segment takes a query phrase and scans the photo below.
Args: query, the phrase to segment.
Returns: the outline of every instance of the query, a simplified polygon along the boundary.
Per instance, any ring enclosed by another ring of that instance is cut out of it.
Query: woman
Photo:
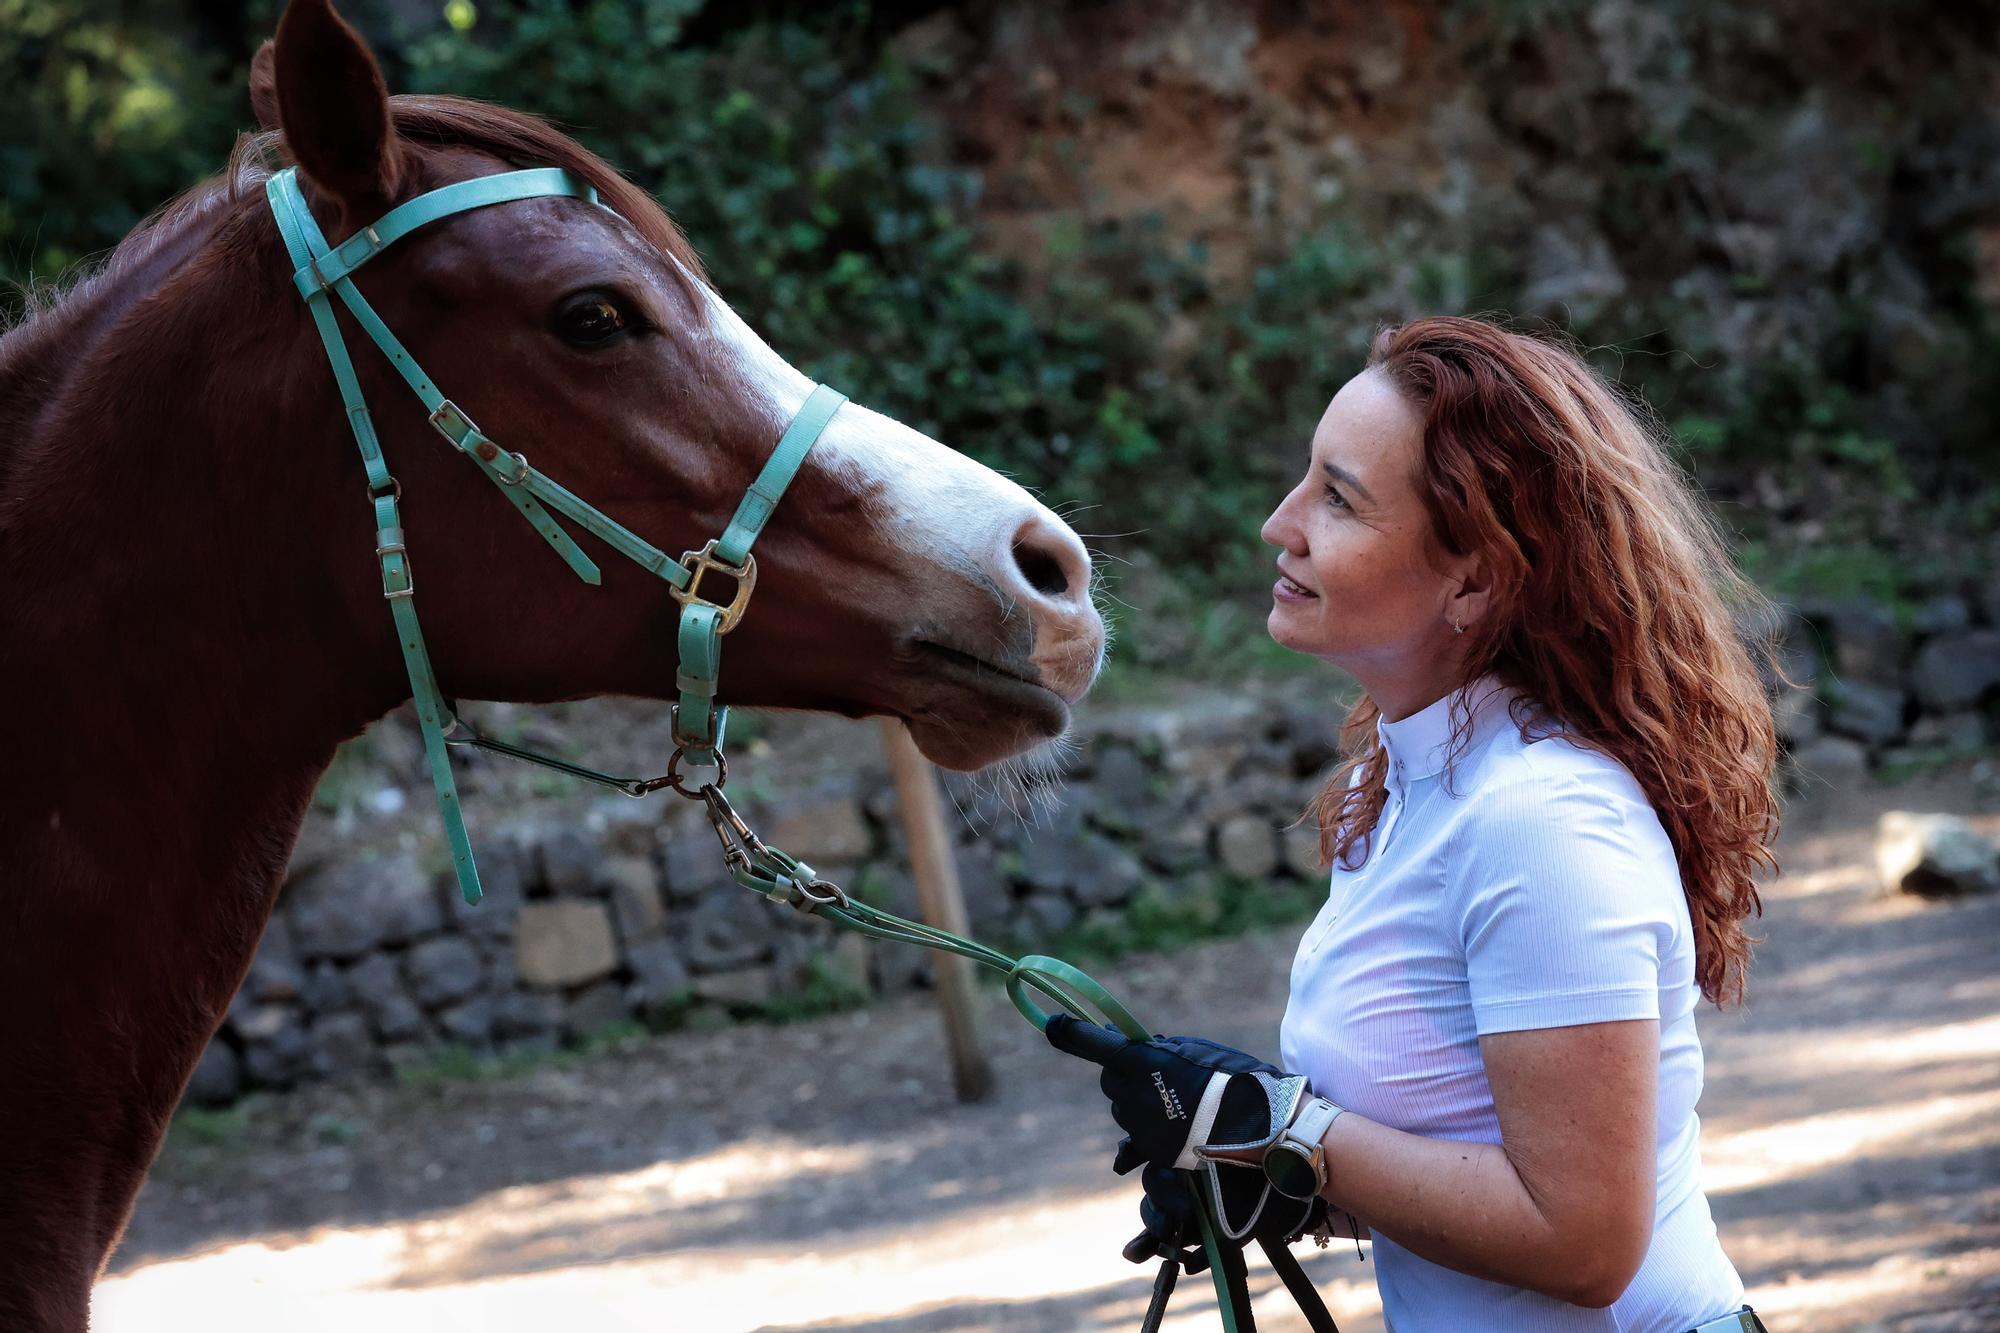
[[[1183,1185],[1158,1168],[1207,1166],[1244,1226],[1250,1199],[1280,1217],[1287,1195],[1322,1199],[1371,1231],[1386,1320],[1392,1330],[1680,1330],[1755,1325],[1698,1183],[1702,1059],[1693,1010],[1741,998],[1758,866],[1774,867],[1773,729],[1759,674],[1733,631],[1732,608],[1757,602],[1687,483],[1614,391],[1564,348],[1472,319],[1429,318],[1387,331],[1320,420],[1306,474],[1262,530],[1279,552],[1269,629],[1276,641],[1344,668],[1366,691],[1343,728],[1349,760],[1317,802],[1332,891],[1296,951],[1278,1069],[1189,1039],[1135,1043],[1073,1019],[1051,1023],[1052,1042],[1105,1064],[1104,1086],[1127,1138],[1117,1168],[1148,1164],[1148,1226],[1164,1244]]]

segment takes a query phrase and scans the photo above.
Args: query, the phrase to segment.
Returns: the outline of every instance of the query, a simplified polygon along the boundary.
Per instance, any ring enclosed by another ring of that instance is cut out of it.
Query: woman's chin
[[[1271,639],[1280,646],[1295,652],[1315,656],[1323,655],[1322,650],[1309,633],[1304,632],[1291,608],[1281,603],[1274,605],[1267,618],[1267,631]]]

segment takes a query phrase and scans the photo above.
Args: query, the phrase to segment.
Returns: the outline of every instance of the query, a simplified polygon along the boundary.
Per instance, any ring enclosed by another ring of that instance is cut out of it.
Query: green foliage
[[[133,19],[125,6],[55,3],[50,0],[0,0],[0,85],[7,87],[7,113],[0,120],[0,278],[0,328],[22,308],[17,284],[52,280],[88,256],[114,245],[160,203],[219,167],[240,125],[246,100],[225,56],[194,46],[171,28]]]
[[[551,117],[660,198],[686,228],[721,292],[800,368],[1035,486],[1111,556],[1147,554],[1149,577],[1107,560],[1109,608],[1120,638],[1111,686],[1135,688],[1151,672],[1228,677],[1290,669],[1261,633],[1262,518],[1295,479],[1325,399],[1358,368],[1378,324],[1423,311],[1502,309],[1519,302],[1516,258],[1473,241],[1448,245],[1362,231],[1340,216],[1265,243],[1245,280],[1220,283],[1201,249],[1172,241],[1158,219],[1054,219],[1032,272],[994,254],[981,234],[979,174],[947,166],[942,124],[922,104],[920,78],[884,45],[881,15],[859,0],[717,24],[701,0],[454,0],[412,39],[377,0],[350,0],[397,87],[481,97]],[[1683,458],[1709,478],[1750,469],[1843,479],[1850,509],[1879,501],[1904,525],[1947,489],[1964,492],[1962,519],[1987,532],[2000,524],[2000,489],[1990,478],[1947,488],[1937,478],[1954,442],[1912,441],[1908,421],[1884,414],[1868,358],[1869,309],[1862,295],[1834,297],[1825,325],[1755,366],[1728,363],[1711,308],[1643,269],[1694,265],[1709,223],[1685,216],[1725,126],[1679,56],[1674,77],[1617,114],[1626,150],[1605,177],[1598,225],[1635,267],[1634,297],[1612,304],[1576,330],[1606,368],[1663,406]],[[19,110],[0,123],[0,278],[49,278],[111,243],[177,189],[214,170],[249,114],[243,88],[248,49],[273,25],[279,0],[254,0],[223,39],[186,18],[143,28],[88,0],[0,0],[0,65]],[[1472,25],[1481,78],[1500,70],[1506,44],[1558,39],[1589,12],[1583,0],[1453,0],[1451,26]],[[1973,309],[1929,349],[1937,381],[1975,384],[2000,350],[2000,331]],[[2000,430],[2000,407],[1989,393],[1956,415],[1965,441]],[[1878,543],[1882,523],[1818,514],[1840,542]],[[1738,297],[1767,300],[1780,275],[1743,270],[1732,275]],[[1891,151],[1862,143],[1857,168],[1879,172]],[[322,804],[345,800],[338,768],[322,790]],[[1799,564],[1774,541],[1770,559]]]

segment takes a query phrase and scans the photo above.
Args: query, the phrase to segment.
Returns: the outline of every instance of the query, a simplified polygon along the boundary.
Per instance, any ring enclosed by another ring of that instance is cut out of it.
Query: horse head
[[[252,103],[297,168],[305,202],[334,246],[402,202],[449,184],[527,167],[563,167],[598,195],[533,197],[447,216],[387,249],[354,280],[433,382],[492,438],[666,552],[695,548],[718,533],[813,385],[745,324],[709,283],[684,237],[654,202],[565,135],[522,113],[445,97],[389,97],[374,56],[325,0],[294,0],[252,68]],[[721,694],[729,703],[902,716],[929,757],[954,769],[978,768],[1060,734],[1101,662],[1105,631],[1090,596],[1091,562],[1076,534],[1018,484],[886,416],[848,402],[833,415],[759,543],[755,609],[731,632]],[[598,588],[579,582],[475,471],[440,442],[384,357],[362,341],[353,355],[383,452],[405,493],[401,508],[436,674],[450,691],[481,699],[548,700],[607,693],[670,698],[674,683],[673,605],[645,572],[611,559]],[[389,638],[371,567],[346,549],[353,617]],[[341,410],[323,366],[291,392],[314,401],[326,439],[345,433]],[[293,305],[299,337],[311,341],[304,311]],[[289,266],[270,279],[292,296]]]

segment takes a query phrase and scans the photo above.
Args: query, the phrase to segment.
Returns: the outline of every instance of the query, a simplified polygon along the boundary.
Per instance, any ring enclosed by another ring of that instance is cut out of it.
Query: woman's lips
[[[1279,579],[1273,586],[1274,599],[1283,602],[1300,602],[1318,599],[1316,594],[1281,573]]]

